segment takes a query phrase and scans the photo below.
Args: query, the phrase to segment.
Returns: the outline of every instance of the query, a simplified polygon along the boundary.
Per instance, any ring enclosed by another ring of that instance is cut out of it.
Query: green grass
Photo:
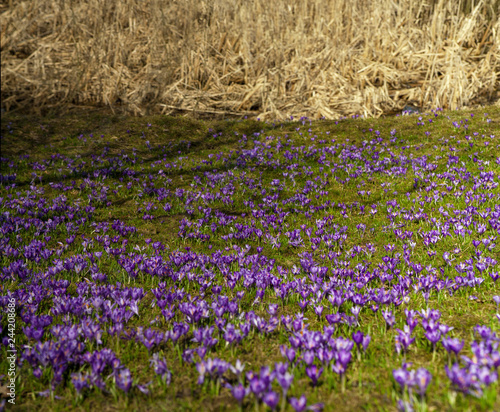
[[[166,249],[159,253],[165,261],[185,250],[211,256],[218,250],[227,255],[248,244],[252,255],[260,245],[263,256],[275,260],[273,275],[278,276],[278,265],[289,270],[300,265],[301,252],[309,252],[318,265],[331,268],[368,263],[371,271],[383,262],[382,257],[403,252],[403,241],[394,235],[394,227],[413,232],[412,261],[435,267],[438,279],[458,274],[443,259],[443,252],[459,247],[454,264],[473,257],[475,235],[460,237],[453,234],[426,248],[420,235],[433,229],[432,218],[444,220],[440,210],[464,210],[471,205],[482,211],[495,206],[499,199],[469,202],[464,195],[454,196],[458,186],[464,194],[474,186],[473,178],[465,178],[456,186],[436,176],[455,167],[464,169],[453,173],[477,176],[483,171],[493,171],[497,183],[500,175],[499,152],[500,108],[490,107],[480,110],[431,113],[419,116],[308,122],[310,120],[270,123],[241,120],[200,121],[187,118],[158,116],[135,118],[97,112],[78,113],[62,117],[40,118],[7,114],[1,118],[2,150],[1,175],[17,174],[15,188],[0,187],[0,212],[24,216],[6,205],[7,200],[24,198],[33,186],[42,187],[48,204],[63,194],[69,204],[88,206],[94,181],[97,191],[109,186],[106,201],[91,201],[96,208],[90,220],[78,226],[75,240],[61,255],[62,259],[84,252],[83,238],[95,240],[87,250],[104,251],[92,223],[120,220],[138,230],[127,235],[126,252],[154,254],[153,242],[162,242]],[[198,386],[196,367],[179,360],[179,351],[191,347],[192,330],[174,346],[171,341],[153,350],[165,357],[173,379],[170,386],[161,385],[149,364],[150,355],[142,344],[103,334],[101,346],[87,341],[87,350],[109,347],[132,373],[135,383],[151,382],[149,396],[134,388],[127,394],[114,386],[113,377],[107,381],[109,394],[93,388],[78,396],[68,375],[80,369],[73,365],[50,399],[36,395],[49,387],[52,373],[48,367],[40,380],[35,378],[28,364],[18,369],[16,410],[236,410],[238,406],[227,388],[218,388],[212,381]],[[353,348],[353,360],[348,369],[345,393],[341,393],[339,378],[331,370],[324,372],[317,387],[312,387],[302,365],[296,368],[289,396],[307,395],[308,403],[323,402],[326,410],[394,411],[401,392],[391,373],[402,365],[402,356],[394,353],[395,328],[387,330],[380,312],[374,313],[366,306],[360,312],[359,327],[337,326],[334,336],[350,337],[358,329],[372,336],[367,353],[358,361]],[[474,325],[483,324],[500,333],[493,296],[499,294],[499,285],[486,275],[483,283],[472,290],[461,288],[451,296],[446,289],[432,292],[427,303],[421,293],[409,293],[410,302],[388,307],[396,316],[396,328],[403,328],[405,308],[420,310],[428,307],[442,311],[441,322],[454,327],[450,335],[467,341],[462,352],[469,357]],[[499,382],[494,382],[480,399],[452,391],[444,367],[449,358],[440,343],[434,355],[420,325],[405,360],[428,370],[433,375],[422,410],[500,411]],[[246,364],[245,371],[259,371],[261,367],[283,361],[279,347],[289,341],[282,324],[272,333],[261,337],[255,329],[235,348],[226,347],[220,335],[218,344],[207,357],[218,357],[234,364],[237,358]],[[127,274],[114,256],[104,252],[98,264],[101,272],[108,274],[108,283],[144,288],[145,294],[139,305],[140,316],[133,316],[126,327],[151,326],[166,331],[168,322],[150,324],[161,315],[158,307],[151,307],[159,279],[142,272],[134,279]],[[344,157],[343,148],[371,144],[379,150],[386,145],[378,156],[399,159],[404,153],[409,161],[425,155],[436,165],[435,170],[416,170],[408,162],[406,174],[390,176],[379,172],[352,175],[364,163],[357,157]],[[322,247],[313,251],[312,242],[302,232],[303,248],[289,246],[284,233],[305,225],[310,227],[328,214],[339,227],[347,226],[345,243],[331,249],[339,254],[337,264]],[[224,293],[232,300],[238,291],[245,291],[239,311],[252,311],[267,319],[266,307],[270,303],[279,303],[279,316],[300,312],[297,296],[290,296],[283,302],[267,290],[262,303],[254,304],[257,287],[239,284],[232,290],[226,286],[223,273],[214,268],[214,284],[222,284]],[[211,237],[209,241],[176,236],[183,218],[195,223],[204,216],[207,207],[234,217],[235,222],[213,233],[209,224],[203,223],[198,231]],[[278,200],[283,211],[288,213],[278,227],[266,227],[262,218],[252,218],[252,207],[244,203],[251,199],[256,207],[272,193],[275,178],[284,183]],[[275,236],[280,234],[281,248],[273,248],[265,239],[222,239],[234,232],[235,224],[252,225]],[[219,194],[232,189],[231,202],[219,198],[206,205],[196,198],[188,209],[175,194],[176,190],[200,191],[203,187]],[[318,206],[328,200],[336,205],[313,213],[294,202],[283,205],[282,201],[301,191],[308,184],[310,205]],[[93,283],[88,267],[81,272],[62,271],[55,277],[72,281],[67,293],[77,297],[77,282]],[[273,157],[239,164],[238,155],[254,147],[253,141],[271,146],[263,152],[273,151]],[[11,246],[20,247],[42,237],[33,226],[8,235]],[[333,312],[325,296],[323,316],[318,320],[310,304],[305,313],[310,330],[321,330],[326,323],[324,314]],[[429,218],[408,221],[402,213],[391,221],[387,217],[393,210],[420,208]],[[185,277],[178,282],[166,279],[167,287],[177,286],[196,297],[201,286]],[[51,233],[46,248],[56,251],[69,235],[63,227]],[[311,147],[321,148],[343,143],[326,156],[330,166],[319,163],[321,153],[313,153]],[[49,261],[23,260],[35,272],[43,271],[53,264],[54,254]],[[0,295],[25,287],[20,281],[1,281]],[[17,348],[33,343],[22,334],[23,320],[17,316]],[[357,245],[374,244],[374,254],[347,255]],[[244,410],[268,410],[249,396],[245,397]],[[298,158],[288,162],[284,154],[291,146],[304,147]],[[389,290],[394,281],[373,280],[362,289],[385,287]],[[49,314],[53,304],[49,297],[40,302],[37,314]],[[437,190],[447,192],[446,185],[452,186],[447,195],[434,202],[425,202]],[[205,174],[227,173],[213,188]],[[172,195],[162,201],[150,190],[164,188]],[[71,171],[66,160],[50,157],[57,153],[74,159],[75,171]],[[335,164],[349,169],[324,177]],[[7,267],[17,258],[1,256],[1,267]],[[481,238],[499,235],[490,225]],[[483,255],[500,260],[497,247]],[[349,314],[353,304],[347,300],[340,311]],[[452,124],[467,119],[468,131]],[[475,189],[477,193],[499,193],[486,187]],[[65,191],[51,187],[50,183],[73,187]],[[459,157],[455,165],[448,166],[449,154]],[[116,167],[105,179],[97,172]],[[397,248],[388,254],[383,247],[391,243]],[[149,203],[151,220],[142,219]],[[34,161],[44,165],[44,170],[33,170]],[[2,354],[0,374],[8,368]],[[279,167],[264,163],[269,160],[280,160]],[[377,214],[370,216],[371,205],[377,205]],[[230,271],[239,270],[238,262],[231,263]],[[184,316],[178,312],[173,320],[181,322]],[[277,141],[288,145],[277,152]],[[166,201],[172,205],[170,211],[162,210]],[[364,232],[356,228],[361,222],[367,226]],[[125,167],[135,172],[133,176],[124,174]],[[295,162],[299,165],[291,171],[285,168]],[[58,315],[53,323],[62,323],[63,317]],[[399,208],[386,204],[395,199]],[[110,226],[109,237],[118,235]],[[257,188],[248,183],[252,179],[259,184]],[[437,252],[433,258],[428,255],[429,249]],[[122,247],[122,238],[112,248]],[[301,173],[291,180],[291,172]],[[400,271],[409,270],[403,262]],[[58,214],[49,211],[48,219]],[[116,157],[124,163],[117,167]]]

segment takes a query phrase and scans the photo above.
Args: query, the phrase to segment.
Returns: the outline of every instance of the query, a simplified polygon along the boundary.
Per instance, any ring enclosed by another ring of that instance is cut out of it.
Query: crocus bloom
[[[80,373],[73,373],[71,376],[73,385],[79,394],[84,388],[89,387],[89,383],[88,376],[84,374]]]
[[[160,359],[157,353],[155,353],[150,361],[150,365],[153,365],[155,373],[160,376],[163,381],[168,385],[170,385],[171,379],[171,373],[167,366],[165,359],[166,358]]]
[[[418,393],[423,397],[430,382],[432,378],[432,376],[429,371],[424,368],[419,368],[415,373],[414,377],[415,381],[415,385],[416,385],[418,389]]]
[[[492,297],[493,301],[497,304],[497,312],[500,305],[500,295],[496,295]]]
[[[293,381],[294,377],[291,373],[287,372],[283,375],[279,374],[277,375],[276,380],[283,390],[284,393],[286,393],[290,387]]]
[[[267,312],[272,316],[276,316],[278,309],[278,304],[269,304]]]
[[[232,372],[239,377],[243,371],[245,367],[245,365],[238,359],[237,358],[235,365],[230,365],[229,367]]]
[[[306,372],[307,376],[311,379],[313,386],[316,386],[319,379],[323,371],[323,368],[319,368],[315,365],[311,365],[307,367],[306,368]]]
[[[293,360],[294,362],[296,356],[296,352],[294,348],[291,348],[283,346],[282,347],[281,351],[283,356],[287,358],[289,362],[293,363]]]
[[[276,375],[283,375],[287,372],[288,368],[288,363],[277,362],[279,363],[275,363],[275,371]]]
[[[336,357],[337,361],[345,367],[347,367],[347,366],[351,359],[351,352],[346,350],[341,349],[336,353]]]
[[[395,317],[392,312],[393,311],[385,310],[383,312],[382,310],[382,315],[386,323],[388,328],[390,328],[394,326],[395,322]]]
[[[241,405],[245,396],[247,395],[248,391],[240,382],[239,384],[232,387],[231,391],[233,396],[237,401],[240,405]]]
[[[471,386],[472,382],[472,378],[468,371],[464,367],[464,369],[460,368],[458,363],[455,363],[450,369],[446,364],[445,370],[448,377],[454,386],[460,391],[466,393],[468,392]]]
[[[362,343],[363,349],[366,353],[366,350],[371,340],[371,337],[369,335],[365,335],[363,338]]]
[[[461,341],[456,338],[443,337],[441,341],[442,344],[448,353],[453,352],[457,355],[460,352],[464,345],[464,340]]]
[[[353,332],[352,336],[353,340],[359,348],[362,343],[364,335],[363,332],[359,331],[355,331],[357,332]]]
[[[396,381],[401,387],[404,390],[405,387],[409,386],[413,386],[414,382],[414,375],[413,371],[408,371],[404,365],[403,368],[401,368],[393,370],[393,376]]]
[[[272,410],[276,410],[275,409],[278,404],[279,400],[279,394],[273,391],[270,391],[265,394],[264,395],[262,399],[265,404]]]
[[[304,353],[303,358],[304,362],[309,366],[313,364],[315,358],[315,354],[313,351],[309,350]]]
[[[425,332],[425,337],[431,342],[433,346],[441,339],[441,333],[439,329],[438,329],[434,331],[429,331]]]
[[[115,381],[117,386],[125,392],[129,391],[132,385],[132,379],[131,374],[129,369],[125,368],[115,372]]]
[[[298,399],[294,397],[290,398],[290,405],[294,408],[295,412],[303,412],[306,408],[307,404],[307,400],[305,396],[306,395],[303,395]]]
[[[255,377],[250,380],[250,390],[254,393],[256,397],[260,398],[262,393],[262,392],[266,390],[266,384],[259,377]]]

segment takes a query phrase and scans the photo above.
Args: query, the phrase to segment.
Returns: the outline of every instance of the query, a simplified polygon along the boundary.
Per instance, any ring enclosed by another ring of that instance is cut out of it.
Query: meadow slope
[[[136,410],[285,411],[324,410],[500,411],[499,383],[500,295],[498,276],[500,217],[500,111],[497,106],[471,111],[432,110],[419,115],[373,118],[354,116],[335,121],[302,119],[271,122],[247,120],[202,120],[168,116],[128,117],[93,111],[50,117],[4,115],[1,122],[0,235],[0,389],[2,405],[16,404],[16,410]]]

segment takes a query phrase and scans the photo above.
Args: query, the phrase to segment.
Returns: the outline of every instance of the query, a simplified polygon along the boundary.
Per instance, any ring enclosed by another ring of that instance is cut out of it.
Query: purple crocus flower
[[[272,316],[276,316],[278,309],[278,304],[269,304],[268,309],[267,308],[268,313]]]
[[[314,311],[316,315],[317,315],[319,319],[320,318],[323,312],[324,308],[322,305],[315,305],[314,307]]]
[[[489,274],[493,281],[496,282],[499,278],[500,277],[498,271],[491,271]]]
[[[300,309],[301,307],[302,312],[304,312],[309,304],[310,303],[309,300],[303,299],[301,299],[298,304],[299,304]]]
[[[274,372],[275,370],[276,375],[284,375],[288,370],[288,363],[287,363],[277,362],[279,363],[275,363],[275,367]]]
[[[417,312],[413,310],[409,310],[405,309],[406,321],[407,324],[411,330],[412,333],[414,329],[418,323],[418,319],[416,318],[416,314]]]
[[[414,409],[412,405],[411,401],[407,401],[402,399],[399,399],[397,403],[398,410],[401,412],[414,412]]]
[[[262,400],[271,410],[275,410],[277,405],[278,405],[279,399],[279,394],[273,391],[268,391],[270,392],[265,393],[262,399]]]
[[[290,348],[283,345],[282,344],[281,349],[282,356],[286,357],[290,363],[293,363],[295,359],[296,355],[296,352],[294,348]]]
[[[344,366],[344,367],[348,367],[347,366],[350,361],[352,356],[350,351],[349,351],[342,349],[337,352],[336,352],[335,356],[338,362]]]
[[[425,332],[425,336],[431,343],[434,349],[436,343],[441,339],[441,333],[439,329],[437,329],[433,331],[429,331]]]
[[[130,371],[128,368],[124,368],[119,370],[115,371],[115,382],[118,387],[122,390],[127,393],[130,389],[132,385],[132,379]]]
[[[205,375],[207,371],[207,368],[204,360],[202,360],[202,361],[196,364],[196,368],[199,374],[198,381],[196,382],[200,385],[204,383]]]
[[[337,359],[336,363],[332,363],[331,365],[332,371],[339,375],[341,380],[341,392],[344,393],[345,389],[345,374],[347,370],[347,364],[342,363],[342,362]]]
[[[264,381],[257,376],[256,376],[251,379],[250,380],[250,389],[254,394],[257,398],[261,398],[262,394],[267,388],[267,386]]]
[[[334,357],[334,351],[327,348],[321,348],[321,347],[316,350],[316,356],[320,361],[325,366],[329,364],[330,362]]]
[[[335,314],[327,314],[325,317],[328,322],[330,325],[334,325],[338,323],[342,320],[342,316],[338,313],[333,313]]]
[[[428,370],[424,368],[420,368],[415,372],[414,377],[415,386],[417,386],[419,395],[422,397],[424,396],[427,388],[432,378],[432,376]]]
[[[248,394],[249,390],[249,389],[244,387],[241,383],[239,383],[231,388],[231,392],[233,396],[239,404],[241,407],[244,397]]]
[[[472,378],[468,371],[464,368],[460,368],[459,364],[455,363],[450,369],[446,364],[445,369],[446,373],[452,384],[456,389],[464,393],[468,393],[472,384]]]
[[[291,373],[287,372],[286,371],[283,375],[279,374],[277,374],[276,379],[278,383],[281,387],[283,389],[284,395],[286,397],[286,393],[291,386],[293,381],[294,377]]]
[[[398,369],[393,370],[393,376],[396,381],[401,387],[404,390],[405,387],[410,387],[414,385],[414,372],[412,371],[407,370],[406,365],[403,365],[403,367]]]
[[[245,368],[245,365],[238,359],[237,358],[235,365],[229,365],[229,369],[239,378]]]
[[[482,366],[478,370],[476,375],[478,379],[483,385],[488,386],[497,381],[498,377],[497,371],[495,370],[490,370],[490,368],[486,366]]]
[[[448,334],[450,331],[454,329],[455,328],[445,324],[439,324],[438,328],[443,336]]]
[[[136,387],[140,392],[146,395],[149,395],[150,393],[148,387],[152,382],[153,381],[149,381],[148,383],[141,385],[142,384],[137,384]]]
[[[497,311],[499,310],[500,302],[500,295],[496,295],[492,297],[493,301],[496,303],[497,307]]]
[[[362,331],[355,331],[357,332],[353,332],[352,335],[353,340],[359,348],[362,343],[364,335]]]
[[[40,379],[42,377],[43,373],[43,369],[40,367],[33,369],[33,375],[38,379]],[[74,385],[77,390],[78,391],[77,387],[74,382]],[[73,379],[73,376],[72,377]]]
[[[363,337],[362,344],[364,352],[366,352],[366,350],[371,340],[371,337],[368,335],[366,335]]]
[[[431,318],[427,319],[423,319],[422,322],[422,327],[423,327],[425,331],[434,331],[438,329],[439,329],[440,323]]]
[[[413,337],[412,339],[410,329],[406,324],[403,331],[397,328],[398,334],[395,338],[396,340],[396,351],[399,353],[401,349],[405,352],[407,352],[410,345],[412,343],[416,340]]]
[[[307,400],[304,394],[298,399],[292,396],[290,399],[290,404],[296,412],[301,412],[305,411],[307,404]]]
[[[77,392],[80,393],[84,388],[88,388],[89,386],[89,380],[87,375],[86,374],[78,373],[73,373],[71,374],[72,382]]]
[[[306,372],[307,376],[311,379],[313,386],[316,386],[319,379],[323,371],[323,368],[319,368],[315,365],[311,365],[307,367],[306,368]]]
[[[315,359],[315,354],[312,350],[308,350],[304,352],[303,357],[304,363],[309,366],[312,365]]]
[[[160,359],[159,360],[159,356],[156,352],[150,361],[150,366],[151,364],[154,368],[155,373],[161,377],[162,381],[166,383],[168,385],[170,385],[171,379],[171,373],[167,366],[165,359],[166,358]]]
[[[323,411],[324,407],[324,404],[322,403],[317,403],[308,406],[307,409],[308,410],[312,412],[319,412]]]
[[[458,338],[443,337],[441,341],[442,344],[445,349],[448,353],[452,352],[456,354],[457,355],[462,349],[464,345],[464,340],[460,341]]]
[[[259,375],[261,380],[265,383],[266,387],[270,388],[270,386],[275,377],[276,373],[269,367],[268,366],[264,366],[263,368],[262,366]]]
[[[351,313],[355,316],[356,320],[357,321],[362,308],[361,306],[356,306],[358,305],[351,307]]]
[[[382,310],[382,315],[385,321],[388,328],[392,328],[394,326],[395,322],[395,317],[392,312],[393,311],[385,310],[383,312]]]
[[[293,349],[298,349],[300,348],[302,344],[302,340],[300,336],[294,335],[290,335],[289,337],[289,341]]]

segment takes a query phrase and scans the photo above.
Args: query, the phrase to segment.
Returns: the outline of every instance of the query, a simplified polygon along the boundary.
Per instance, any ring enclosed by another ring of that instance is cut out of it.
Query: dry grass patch
[[[196,0],[174,1],[161,0],[75,1],[38,0],[14,2],[1,6],[2,109],[57,112],[72,106],[107,106],[112,109],[137,114],[182,112],[209,115],[246,115],[268,119],[282,119],[292,115],[333,118],[357,113],[372,116],[399,111],[408,101],[423,107],[456,108],[498,100],[500,84],[499,0],[431,0],[427,2],[381,0],[377,2],[339,0],[269,1]]]

